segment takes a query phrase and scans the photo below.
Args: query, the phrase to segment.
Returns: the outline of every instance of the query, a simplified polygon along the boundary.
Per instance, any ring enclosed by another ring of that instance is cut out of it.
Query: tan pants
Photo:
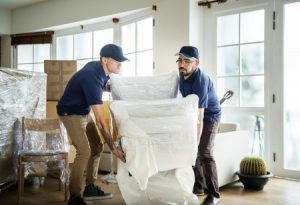
[[[81,196],[81,190],[84,172],[86,169],[86,185],[92,184],[96,181],[97,177],[99,164],[101,155],[103,150],[103,145],[100,140],[100,137],[97,131],[96,126],[93,120],[90,115],[70,115],[66,116],[59,116],[61,120],[66,128],[68,133],[77,152],[72,169],[70,178],[69,191],[72,196]]]

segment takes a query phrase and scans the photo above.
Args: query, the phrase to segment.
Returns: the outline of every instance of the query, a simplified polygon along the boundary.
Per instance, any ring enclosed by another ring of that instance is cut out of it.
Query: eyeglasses
[[[185,59],[177,59],[176,62],[179,66],[179,64],[189,65],[194,62],[196,62],[194,61],[196,60],[192,61]]]

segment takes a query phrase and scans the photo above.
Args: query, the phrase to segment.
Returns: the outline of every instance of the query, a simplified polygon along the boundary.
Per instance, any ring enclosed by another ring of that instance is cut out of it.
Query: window
[[[300,31],[297,20],[300,18],[300,2],[295,2],[290,4],[286,4],[284,7],[284,67],[284,111],[284,142],[283,140],[284,148],[284,168],[287,169],[300,171],[300,154],[299,150],[300,146],[300,131],[298,128],[300,121],[300,107],[299,105],[300,95],[296,85],[298,84],[300,71],[299,70],[300,64],[298,59],[300,54],[300,38],[299,40]]]
[[[257,10],[254,11],[218,17],[217,20],[217,71],[218,95],[221,96],[229,89],[234,91],[234,95],[231,100],[224,103],[224,106],[231,107],[264,107],[264,10]]]
[[[139,15],[126,19],[124,24],[113,24],[110,28],[95,30],[96,25],[89,25],[90,29],[85,32],[80,31],[70,34],[71,30],[61,32],[61,34],[57,35],[55,39],[56,44],[56,60],[77,60],[77,70],[79,70],[88,62],[92,60],[99,60],[99,54],[100,50],[105,44],[114,43],[120,45],[122,48],[125,56],[130,60],[123,63],[120,75],[123,76],[139,76],[152,75],[153,69],[153,17],[142,17]],[[62,32],[68,32],[68,34],[63,34]]]
[[[227,90],[233,90],[234,94],[232,98],[224,103],[221,107],[227,107],[229,112],[227,113],[225,108],[221,120],[224,122],[238,122],[242,129],[250,130],[251,136],[249,145],[251,154],[264,157],[265,151],[264,145],[265,129],[264,95],[265,85],[264,79],[265,72],[264,57],[265,49],[264,34],[265,10],[262,9],[253,11],[237,13],[229,15],[217,17],[217,86],[218,96],[222,97]]]
[[[153,69],[153,18],[151,17],[142,20],[127,24],[123,25],[121,28],[121,37],[122,47],[125,55],[130,61],[123,64],[121,76],[148,76],[152,75]]]
[[[101,48],[106,44],[112,43],[114,42],[113,37],[113,33],[114,31],[112,27],[107,29],[93,31],[69,35],[59,36],[56,39],[56,59],[61,60],[77,60],[77,70],[79,70],[88,62],[94,60],[99,60],[99,53]]]
[[[17,64],[16,64],[18,69],[23,70],[39,72],[44,72],[44,60],[49,60],[50,58],[50,44],[29,44],[25,45],[18,45],[16,51],[17,49]]]

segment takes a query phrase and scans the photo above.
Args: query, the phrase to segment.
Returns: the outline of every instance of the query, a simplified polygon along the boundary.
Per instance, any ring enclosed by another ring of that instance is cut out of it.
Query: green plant
[[[241,174],[250,175],[266,175],[267,173],[267,167],[265,162],[262,158],[258,157],[246,157],[242,159],[240,163],[240,172]]]

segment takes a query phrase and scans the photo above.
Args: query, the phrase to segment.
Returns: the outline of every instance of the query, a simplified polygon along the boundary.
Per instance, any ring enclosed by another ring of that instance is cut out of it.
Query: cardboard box
[[[45,74],[46,72],[48,76],[47,79],[47,100],[55,100],[53,101],[59,100],[62,95],[67,84],[70,79],[77,70],[77,62],[73,60],[45,60],[44,63],[44,68]]]
[[[47,101],[46,110],[46,117],[49,118],[58,118],[57,112],[56,109],[57,101]]]

